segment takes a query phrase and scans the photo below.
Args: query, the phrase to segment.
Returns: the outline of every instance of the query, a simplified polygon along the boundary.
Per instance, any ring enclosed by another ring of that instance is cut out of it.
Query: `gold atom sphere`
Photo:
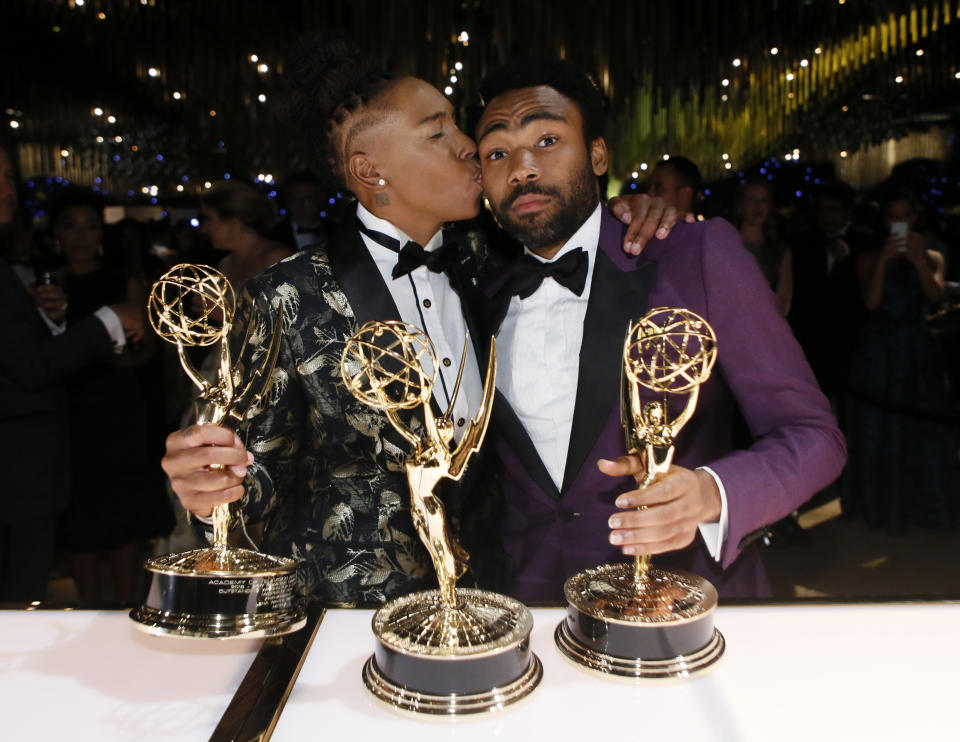
[[[209,346],[228,334],[235,305],[234,290],[226,277],[215,269],[201,265],[184,263],[175,266],[157,280],[152,287],[148,303],[148,313],[151,324],[158,335],[171,342],[177,342],[186,346]],[[214,315],[220,309],[219,317]]]
[[[383,409],[412,409],[423,404],[429,404],[437,367],[437,356],[433,344],[422,330],[412,325],[396,321],[384,322],[373,321],[365,323],[347,342],[341,358],[341,375],[346,386],[359,401],[372,407]],[[430,373],[424,370],[424,358],[430,362]]]
[[[625,371],[630,379],[656,392],[675,393],[687,391],[705,382],[709,377],[717,356],[716,337],[712,328],[704,318],[687,309],[662,307],[651,310],[629,329],[624,348]]]

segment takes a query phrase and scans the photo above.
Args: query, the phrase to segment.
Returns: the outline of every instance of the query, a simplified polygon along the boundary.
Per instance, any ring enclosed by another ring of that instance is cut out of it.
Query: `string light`
[[[456,62],[454,66],[455,70],[460,71],[464,68],[461,62]]]
[[[20,127],[20,123],[19,122],[15,120],[11,120],[9,123],[10,128],[14,129],[18,129]]]
[[[847,158],[848,156],[848,151],[844,150],[840,152],[840,157],[843,158]]]
[[[633,171],[631,174],[631,178],[634,179],[634,180],[639,178],[639,172],[637,171]]]
[[[214,117],[218,114],[217,113],[215,109],[211,109],[209,112],[209,116],[212,117]]]
[[[779,51],[778,47],[772,47],[770,50],[770,54],[776,56],[779,52]]]
[[[725,87],[728,87],[730,83],[729,79],[725,78],[721,80],[721,85]]]
[[[212,188],[212,183],[208,181],[205,181],[203,185],[204,189],[208,189]]]
[[[809,67],[809,60],[805,58],[800,60],[800,67],[805,68]]]
[[[729,155],[728,153],[724,153],[720,156],[723,158],[721,159],[725,161],[729,160]]]
[[[251,53],[248,57],[248,58],[250,62],[255,64],[259,62],[259,58],[257,54]]]
[[[99,107],[95,107],[92,112],[95,116],[99,117],[103,115],[103,109]]]
[[[103,143],[104,141],[104,137],[102,136],[97,136],[96,138],[96,142],[99,143]]]
[[[182,184],[178,184],[176,187],[177,192],[183,193],[182,192],[184,191],[184,187]]]
[[[646,162],[642,162],[640,166],[640,170],[642,171],[646,171],[648,169],[648,165]]]
[[[258,99],[260,103],[265,103],[267,99],[267,96],[263,93],[258,94]]]
[[[70,152],[66,149],[63,149],[60,151],[61,157],[66,158],[70,156]]]
[[[458,82],[458,77],[455,75],[451,75],[449,79],[450,83],[454,84]]]
[[[915,53],[917,57],[921,57],[924,55],[924,51],[921,47],[921,49],[917,49]]]
[[[444,88],[444,93],[449,96],[450,95],[454,92],[453,88],[449,85]]]
[[[264,74],[268,72],[269,70],[269,66],[265,63],[260,63],[257,68],[259,73]]]
[[[819,55],[822,54],[822,48],[818,46],[818,47],[815,48],[814,53],[815,55]]]
[[[173,99],[178,101],[180,100],[184,97],[182,93],[179,91],[174,91],[172,95]]]
[[[157,78],[160,74],[159,68],[151,67],[147,71],[148,75],[152,78]]]
[[[111,115],[109,115],[106,120],[110,124],[115,124],[117,120],[115,116]]]
[[[899,84],[903,83],[904,79],[902,75],[898,75],[895,79],[895,83]]]
[[[740,58],[734,58],[732,61],[732,66],[735,67],[740,67],[742,62]]]
[[[793,81],[795,76],[792,72],[786,74],[786,80],[789,81]]]

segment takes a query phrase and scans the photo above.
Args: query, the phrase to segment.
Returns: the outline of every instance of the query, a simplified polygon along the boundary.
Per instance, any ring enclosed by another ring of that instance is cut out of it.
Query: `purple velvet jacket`
[[[677,437],[674,463],[686,467],[709,466],[723,481],[729,508],[729,529],[719,564],[711,558],[699,534],[687,549],[655,557],[655,563],[690,570],[714,582],[723,597],[763,596],[770,593],[757,547],[751,545],[765,526],[787,515],[838,476],[845,462],[845,444],[830,408],[785,320],[778,314],[772,294],[753,257],[743,247],[736,229],[721,219],[675,227],[667,239],[650,243],[639,258],[622,252],[623,226],[605,211],[586,316],[572,434],[563,484],[558,491],[509,403],[498,393],[489,443],[500,465],[496,475],[505,501],[500,533],[508,565],[508,593],[529,601],[561,600],[564,580],[581,569],[627,558],[609,544],[607,520],[617,509],[613,503],[618,494],[635,487],[631,478],[609,478],[596,468],[598,458],[613,459],[626,453],[619,408],[621,351],[627,323],[656,306],[685,307],[708,319],[717,334],[718,360],[710,379],[701,388],[697,411]],[[510,299],[499,292],[502,278],[486,287],[493,332],[498,330]],[[735,406],[739,407],[755,441],[747,450],[732,450],[731,429]]]

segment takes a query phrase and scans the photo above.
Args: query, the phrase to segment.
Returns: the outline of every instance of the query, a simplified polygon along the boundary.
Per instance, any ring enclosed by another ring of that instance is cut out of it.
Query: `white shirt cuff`
[[[98,309],[94,314],[104,325],[113,344],[113,349],[115,353],[120,353],[125,345],[126,341],[124,330],[120,320],[116,313],[106,305]]]
[[[67,328],[65,321],[61,323],[57,323],[50,319],[44,311],[38,307],[38,312],[53,336],[57,336],[65,332]]]
[[[714,480],[718,488],[721,500],[721,513],[717,522],[704,522],[699,524],[699,529],[709,552],[712,558],[719,563],[721,559],[723,546],[726,540],[728,532],[728,509],[727,498],[724,486],[718,475],[710,467],[703,466],[697,468],[708,473]]]

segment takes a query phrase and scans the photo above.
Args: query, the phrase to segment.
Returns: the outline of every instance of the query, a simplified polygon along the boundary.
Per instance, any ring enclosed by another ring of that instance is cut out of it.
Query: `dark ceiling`
[[[690,0],[686,2],[497,0],[427,1],[393,0],[254,2],[235,0],[5,0],[0,94],[6,133],[18,139],[25,175],[56,175],[101,186],[120,198],[154,184],[162,198],[186,194],[228,172],[247,177],[282,174],[301,162],[274,113],[286,49],[303,31],[342,27],[391,67],[420,76],[449,92],[465,126],[476,111],[476,86],[485,73],[509,57],[532,52],[566,56],[594,75],[610,99],[615,175],[621,177],[646,159],[677,150],[699,161],[708,175],[721,175],[727,161],[737,168],[794,148],[821,158],[939,122],[953,122],[960,102],[960,2],[948,0],[906,2],[851,0]]]

